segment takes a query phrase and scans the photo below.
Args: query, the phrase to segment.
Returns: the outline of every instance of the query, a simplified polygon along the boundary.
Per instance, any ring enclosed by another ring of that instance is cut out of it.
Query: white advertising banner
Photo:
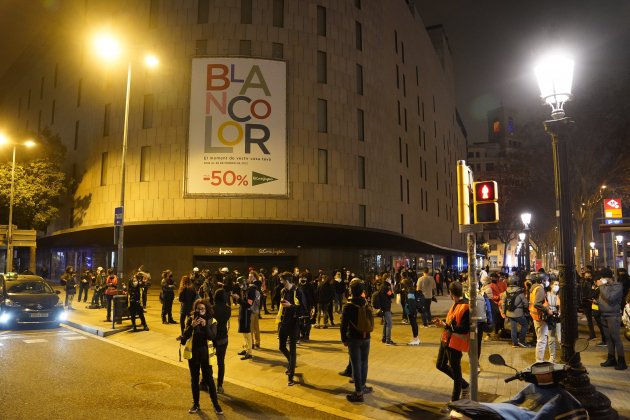
[[[286,62],[253,58],[221,57],[193,58],[192,64],[190,106],[190,117],[186,181],[186,195],[259,196],[287,196],[287,174],[286,93]]]

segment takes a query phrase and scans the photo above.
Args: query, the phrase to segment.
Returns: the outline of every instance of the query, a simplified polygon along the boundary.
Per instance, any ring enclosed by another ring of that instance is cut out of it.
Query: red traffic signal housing
[[[479,182],[474,182],[474,203],[492,202],[497,201],[498,190],[496,181],[483,181]]]
[[[480,182],[475,182],[473,186],[474,196],[474,224],[495,223],[499,221],[498,194],[498,187],[496,181],[482,181]]]

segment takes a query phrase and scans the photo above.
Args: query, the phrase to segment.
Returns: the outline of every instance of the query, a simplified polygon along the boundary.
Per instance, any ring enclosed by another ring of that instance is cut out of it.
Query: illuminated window
[[[496,119],[493,123],[493,133],[496,134],[500,133],[500,122],[497,120]]]
[[[514,125],[512,117],[509,117],[508,120],[508,130],[509,134],[514,134]]]

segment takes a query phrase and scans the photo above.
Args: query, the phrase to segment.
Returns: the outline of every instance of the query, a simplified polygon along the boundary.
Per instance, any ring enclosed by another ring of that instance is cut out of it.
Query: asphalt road
[[[181,368],[114,345],[96,337],[80,333],[68,328],[26,328],[0,332],[0,419],[30,419],[37,418],[60,419],[109,419],[120,417],[138,419],[173,419],[216,418],[209,396],[202,393],[200,401],[202,411],[196,415],[187,414],[192,402],[188,369],[184,361]],[[312,419],[336,419],[336,417],[260,393],[230,384],[225,394],[219,397],[226,419],[274,419],[289,418]]]

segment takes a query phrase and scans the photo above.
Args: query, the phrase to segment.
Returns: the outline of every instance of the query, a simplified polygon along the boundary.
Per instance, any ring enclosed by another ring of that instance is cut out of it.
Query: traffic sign
[[[114,225],[117,226],[122,226],[123,222],[123,217],[124,211],[123,207],[117,207],[115,208],[114,221]]]

